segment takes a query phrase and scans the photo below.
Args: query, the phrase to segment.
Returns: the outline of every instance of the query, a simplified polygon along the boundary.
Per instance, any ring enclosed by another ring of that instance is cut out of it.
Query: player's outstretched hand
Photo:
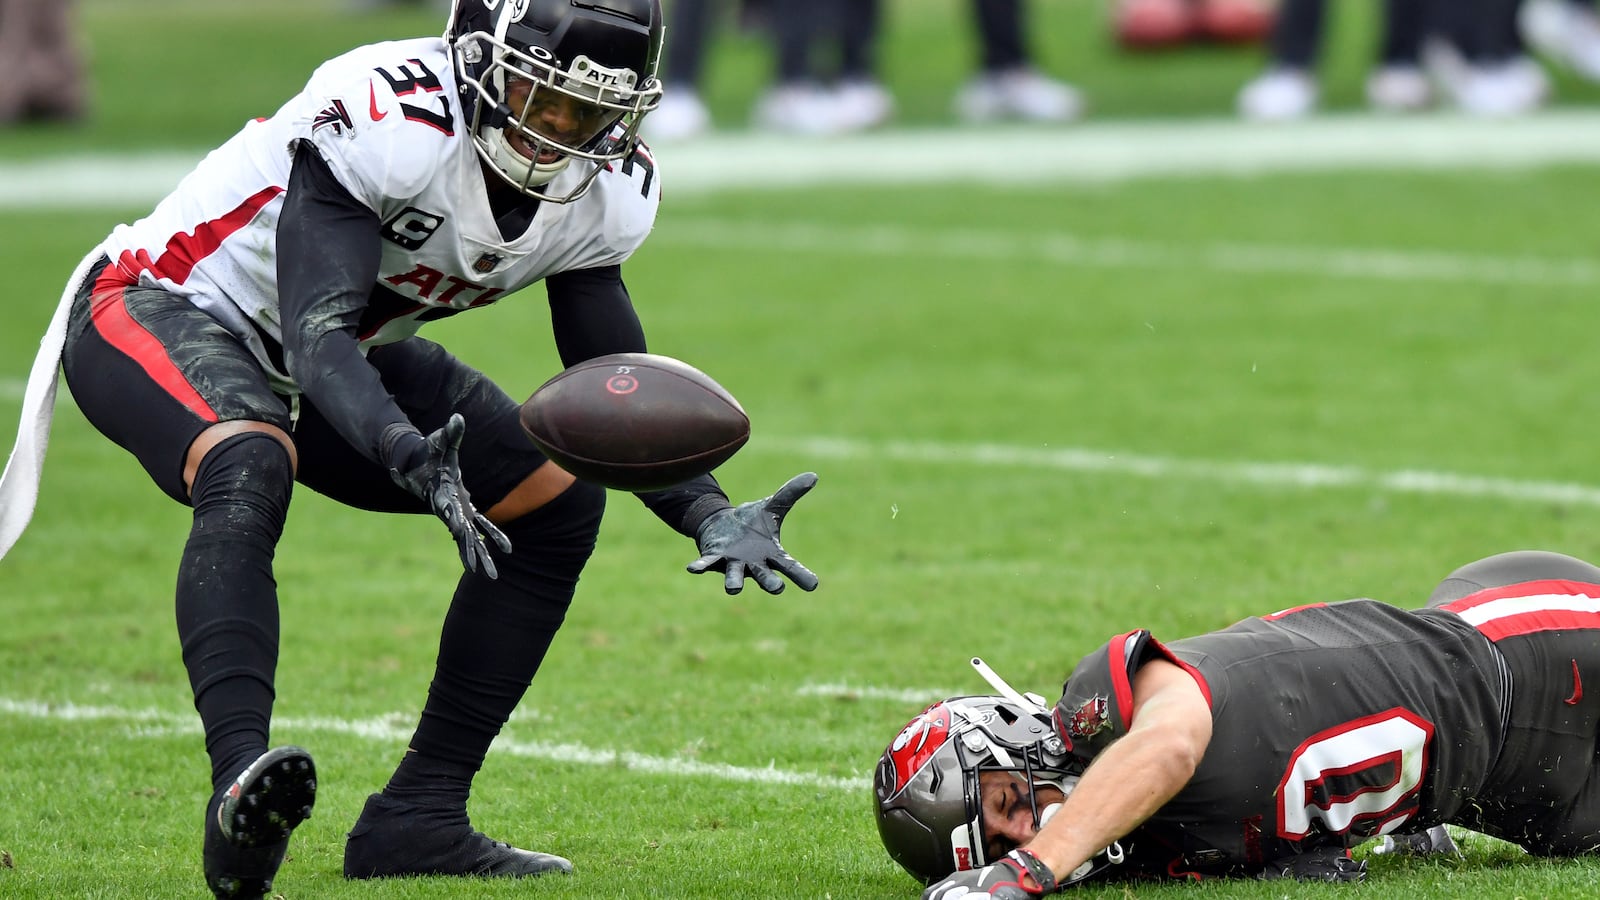
[[[431,511],[446,524],[457,544],[462,563],[468,571],[481,571],[490,578],[497,578],[497,570],[484,540],[485,536],[493,540],[502,552],[510,552],[511,544],[504,534],[472,505],[469,493],[462,481],[458,453],[466,428],[463,416],[458,413],[452,415],[445,425],[426,437],[427,451],[425,458],[404,472],[390,469],[395,480],[413,494],[428,503]]]
[[[925,889],[920,900],[1028,900],[1052,892],[1056,886],[1054,882],[1044,887],[1030,878],[1025,878],[1029,873],[1023,864],[1008,855],[992,865],[980,869],[957,872]]]
[[[815,486],[817,474],[808,472],[793,477],[771,496],[714,513],[700,525],[696,538],[701,557],[688,565],[687,570],[694,575],[714,570],[724,573],[726,593],[735,594],[741,592],[747,573],[768,593],[777,594],[784,590],[785,582],[779,573],[787,577],[803,590],[813,591],[819,583],[816,575],[789,555],[780,544],[780,531],[785,517],[796,502]]]

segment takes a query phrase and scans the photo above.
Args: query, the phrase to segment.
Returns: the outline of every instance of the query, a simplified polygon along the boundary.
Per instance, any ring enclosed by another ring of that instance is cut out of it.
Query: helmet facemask
[[[469,113],[469,133],[479,155],[504,182],[529,196],[554,202],[570,202],[583,194],[604,167],[627,158],[638,145],[641,118],[660,103],[663,88],[652,70],[642,72],[626,66],[611,67],[580,52],[564,62],[536,43],[519,46],[506,36],[514,13],[504,10],[493,18],[494,33],[484,30],[479,18],[475,30],[446,36]],[[545,188],[576,160],[588,166],[581,180],[558,191]]]
[[[875,779],[879,831],[890,854],[913,875],[927,883],[959,870],[978,868],[994,862],[993,842],[983,826],[983,781],[985,773],[1004,773],[1026,782],[1036,829],[1049,814],[1039,806],[1036,789],[1047,784],[1066,792],[1076,780],[1076,766],[1054,729],[1049,716],[996,696],[954,697],[929,707],[901,731],[880,760]]]
[[[912,875],[928,885],[959,870],[980,868],[993,863],[1012,846],[1001,836],[988,834],[984,824],[984,775],[996,772],[1025,783],[1035,832],[1059,809],[1060,802],[1041,803],[1039,788],[1053,787],[1066,797],[1076,784],[1082,768],[1055,730],[1051,711],[1036,694],[1019,694],[977,659],[972,663],[1003,695],[956,697],[930,706],[904,728],[881,757],[874,777],[876,815],[882,840],[890,855]],[[1115,845],[1058,882],[1063,885],[1077,882],[1122,859],[1120,847]]]

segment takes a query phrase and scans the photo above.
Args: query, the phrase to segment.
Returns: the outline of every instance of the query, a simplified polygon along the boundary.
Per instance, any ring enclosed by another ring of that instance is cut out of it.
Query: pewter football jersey
[[[1171,872],[1251,869],[1311,845],[1351,845],[1378,834],[1418,830],[1449,820],[1479,790],[1488,775],[1505,732],[1502,718],[1508,685],[1500,658],[1481,634],[1451,613],[1435,610],[1407,611],[1369,599],[1297,608],[1164,645],[1143,630],[1120,635],[1078,663],[1056,708],[1057,728],[1082,759],[1091,759],[1130,727],[1133,676],[1147,660],[1161,657],[1191,670],[1212,706],[1213,738],[1193,779],[1136,833],[1145,853],[1163,845],[1173,860]]]
[[[364,348],[408,337],[425,321],[492,303],[553,273],[622,263],[638,248],[654,224],[661,184],[654,160],[643,147],[624,163],[602,172],[581,199],[565,204],[543,203],[524,234],[504,240],[488,205],[484,172],[469,136],[442,38],[427,38],[364,46],[320,65],[303,90],[269,118],[253,121],[209,155],[144,219],[115,229],[103,247],[128,282],[161,287],[206,310],[247,343],[281,389],[295,391],[292,381],[274,365],[263,337],[281,344],[275,237],[296,142],[309,139],[349,194],[372,209],[382,222],[382,258],[377,282],[357,337]],[[588,164],[575,160],[552,183],[557,190],[578,183]]]

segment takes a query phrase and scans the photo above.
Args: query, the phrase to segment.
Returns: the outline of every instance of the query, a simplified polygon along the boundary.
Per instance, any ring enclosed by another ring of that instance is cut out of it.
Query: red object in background
[[[1272,30],[1275,20],[1275,10],[1262,0],[1200,0],[1195,5],[1197,9],[1197,28],[1203,39],[1218,43],[1257,43],[1263,41]]]
[[[1115,14],[1114,28],[1117,42],[1126,49],[1135,50],[1165,49],[1182,45],[1190,42],[1195,25],[1195,14],[1190,0],[1119,0]]]
[[[1114,15],[1115,40],[1125,49],[1139,51],[1170,49],[1195,43],[1248,44],[1263,42],[1271,32],[1275,19],[1275,5],[1267,0],[1119,0]]]

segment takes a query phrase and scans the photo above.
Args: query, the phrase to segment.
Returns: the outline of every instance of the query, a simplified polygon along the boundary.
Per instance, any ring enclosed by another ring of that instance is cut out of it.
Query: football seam
[[[560,455],[575,462],[590,464],[611,468],[629,470],[669,466],[692,462],[714,456],[729,449],[737,450],[747,442],[747,438],[739,441],[728,442],[706,451],[689,456],[644,462],[618,462],[583,456],[562,450]]]

